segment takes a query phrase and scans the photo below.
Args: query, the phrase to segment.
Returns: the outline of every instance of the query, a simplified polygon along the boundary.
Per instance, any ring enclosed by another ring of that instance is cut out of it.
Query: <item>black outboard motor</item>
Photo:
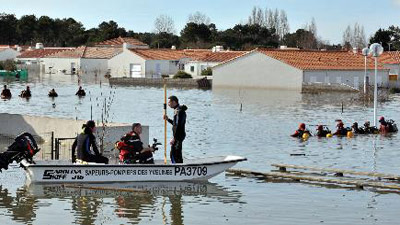
[[[6,151],[2,153],[0,153],[0,173],[2,169],[8,170],[8,165],[15,161],[18,163],[22,161],[24,159],[31,163],[33,163],[33,156],[40,150],[38,147],[36,142],[33,137],[30,133],[23,133],[16,137],[14,143],[10,145]]]

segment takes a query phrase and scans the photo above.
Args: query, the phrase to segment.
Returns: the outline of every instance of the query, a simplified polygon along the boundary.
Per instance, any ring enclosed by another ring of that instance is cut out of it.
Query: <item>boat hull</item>
[[[34,164],[23,163],[26,173],[28,181],[32,183],[65,183],[63,182],[86,183],[123,182],[150,181],[179,181],[202,180],[206,180],[223,172],[227,169],[233,166],[238,162],[246,160],[245,158],[234,156],[228,156],[223,158],[215,158],[212,160],[198,160],[182,164],[164,164],[160,163],[152,164],[118,164],[114,165],[110,164],[70,164],[61,162],[55,163],[55,161],[51,162],[45,161]]]

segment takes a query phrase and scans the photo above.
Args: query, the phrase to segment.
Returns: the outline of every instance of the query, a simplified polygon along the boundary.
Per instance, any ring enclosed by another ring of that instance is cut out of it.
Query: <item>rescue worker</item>
[[[54,88],[53,89],[49,91],[48,96],[51,97],[58,97],[58,95]]]
[[[82,161],[90,162],[103,163],[108,164],[108,158],[102,156],[97,147],[96,140],[94,134],[96,130],[95,122],[93,120],[89,120],[87,123],[82,126],[82,131],[76,138],[72,146],[72,161],[75,162],[77,158]],[[76,151],[76,157],[74,156]]]
[[[12,96],[10,89],[7,88],[7,85],[4,85],[4,87],[1,93],[1,98],[4,99],[10,99]]]
[[[154,163],[153,154],[154,150],[152,147],[144,148],[142,142],[140,138],[140,134],[142,133],[142,127],[140,123],[133,123],[132,127],[132,131],[126,134],[116,143],[116,147],[120,150],[119,158],[120,162],[128,164],[139,162],[140,163],[148,163],[146,164]]]
[[[379,118],[380,126],[379,131],[382,133],[389,133],[396,132],[398,131],[397,126],[393,120],[389,119],[390,120],[385,120],[385,119],[383,116]]]
[[[295,137],[302,138],[304,133],[306,133],[310,136],[311,136],[310,132],[307,130],[306,129],[306,125],[304,123],[300,123],[299,126],[298,130],[296,130],[294,134],[291,135],[291,137]]]
[[[186,136],[185,129],[186,117],[186,113],[187,107],[184,105],[180,105],[179,102],[178,98],[175,96],[170,96],[168,99],[168,105],[169,107],[174,109],[174,115],[173,119],[169,119],[168,115],[164,115],[164,120],[166,120],[172,125],[173,137],[170,142],[171,148],[170,154],[171,162],[174,163],[183,163],[182,150],[182,144]]]
[[[332,132],[327,128],[325,128],[325,130],[323,125],[318,125],[317,130],[316,136],[319,137],[326,137],[328,133],[329,134]]]
[[[336,127],[337,127],[336,133],[335,131],[333,134],[333,135],[346,136],[348,131],[348,129],[344,127],[344,123],[340,120],[339,120]]]
[[[83,97],[87,94],[86,93],[82,87],[83,86],[79,86],[79,88],[75,95],[80,96],[78,97]]]
[[[365,128],[361,128],[359,127],[357,122],[354,122],[352,126],[352,132],[356,134],[364,134],[367,132],[363,129]]]
[[[30,88],[29,86],[26,86],[26,90],[22,90],[19,96],[23,98],[29,98],[31,97],[31,93]]]

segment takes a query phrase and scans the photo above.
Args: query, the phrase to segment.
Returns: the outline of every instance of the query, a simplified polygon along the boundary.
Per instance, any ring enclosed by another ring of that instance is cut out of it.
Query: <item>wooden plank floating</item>
[[[277,167],[282,171],[286,171],[287,168],[298,169],[309,170],[313,171],[328,172],[334,173],[337,175],[349,174],[353,175],[366,176],[376,177],[385,179],[400,180],[400,176],[398,175],[373,172],[365,172],[349,170],[341,169],[327,168],[323,168],[304,166],[299,165],[281,164],[271,164],[271,166]]]
[[[289,179],[299,181],[309,181],[323,183],[337,184],[346,185],[353,185],[359,188],[370,187],[386,189],[400,190],[400,185],[392,184],[387,184],[383,182],[368,181],[357,179],[345,179],[341,178],[339,179],[329,178],[314,176],[305,176],[279,172],[260,172],[243,169],[229,169],[225,172],[243,176],[260,176],[265,178],[284,179]]]

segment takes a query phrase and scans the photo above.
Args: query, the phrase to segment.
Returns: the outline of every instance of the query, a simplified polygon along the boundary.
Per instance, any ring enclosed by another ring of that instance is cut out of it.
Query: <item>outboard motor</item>
[[[23,133],[16,137],[14,143],[11,144],[5,152],[1,153],[0,154],[0,173],[2,169],[8,170],[8,165],[15,161],[18,163],[22,161],[24,159],[31,163],[33,163],[33,156],[40,150],[38,147],[36,142],[33,137],[30,133]]]

